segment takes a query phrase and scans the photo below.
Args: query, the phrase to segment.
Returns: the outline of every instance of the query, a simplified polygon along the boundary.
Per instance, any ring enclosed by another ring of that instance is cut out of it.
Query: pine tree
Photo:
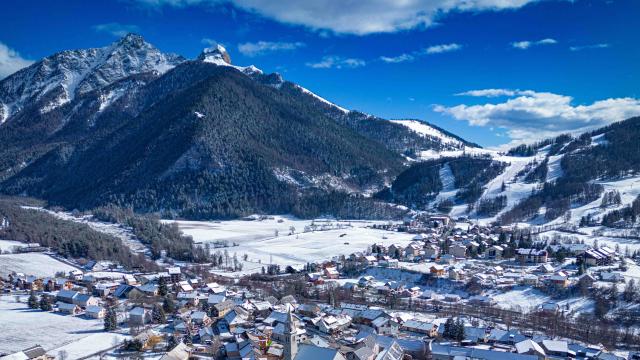
[[[32,290],[28,299],[28,307],[31,309],[38,309],[39,307],[39,303],[34,291]]]
[[[113,306],[109,306],[107,310],[107,313],[104,319],[104,327],[105,331],[112,331],[118,328],[117,315],[115,309]]]
[[[52,310],[52,306],[51,301],[49,297],[45,295],[43,295],[40,300],[39,305],[41,310],[46,311],[50,311]]]
[[[160,296],[166,296],[168,292],[168,290],[165,277],[160,277],[158,283],[158,292]]]
[[[455,323],[453,319],[454,318],[448,318],[445,323],[444,325],[444,329],[443,336],[445,338],[450,339],[454,337],[454,331]]]
[[[460,319],[457,319],[455,323],[454,330],[455,328],[455,332],[453,337],[458,341],[460,341],[464,340],[465,336],[465,330],[464,321]]]
[[[173,314],[175,311],[175,305],[173,301],[170,297],[166,296],[164,299],[162,306],[165,313],[166,314]]]
[[[155,324],[162,324],[166,322],[166,318],[165,313],[162,307],[156,304],[153,308],[152,313],[152,319]]]

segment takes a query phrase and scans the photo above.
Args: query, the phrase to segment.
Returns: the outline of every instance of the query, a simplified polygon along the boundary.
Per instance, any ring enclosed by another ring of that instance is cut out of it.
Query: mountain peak
[[[202,53],[198,56],[198,60],[206,62],[214,63],[220,65],[231,65],[231,59],[228,53],[225,48],[221,44],[216,44],[218,45],[203,49]]]
[[[117,42],[118,45],[123,46],[130,46],[134,47],[139,48],[147,44],[143,37],[141,35],[133,33],[129,33],[123,37],[119,40]]]

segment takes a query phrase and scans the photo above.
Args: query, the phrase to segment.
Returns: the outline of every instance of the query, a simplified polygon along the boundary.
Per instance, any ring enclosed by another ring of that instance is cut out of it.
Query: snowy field
[[[47,351],[61,347],[91,335],[102,333],[103,325],[102,320],[91,320],[80,317],[67,316],[54,313],[28,309],[26,302],[28,296],[22,296],[20,304],[16,301],[14,296],[0,296],[0,353],[8,353],[22,350],[39,343]],[[69,359],[75,359],[78,357],[70,356]]]
[[[65,352],[68,359],[78,359],[90,356],[99,352],[110,349],[116,345],[121,343],[126,339],[130,339],[132,336],[116,333],[99,332],[90,335],[57,348],[47,351],[48,355],[59,357],[60,352]],[[97,355],[96,359],[100,358]]]
[[[23,247],[27,246],[23,243],[17,241],[7,240],[0,240],[0,249],[2,253],[9,252],[13,252],[14,248],[17,247]]]
[[[43,253],[25,253],[21,254],[0,254],[0,274],[5,276],[15,271],[27,274],[46,277],[47,276],[54,276],[56,272],[61,271],[66,272],[77,269],[73,267],[57,260]]]
[[[331,259],[335,256],[346,255],[356,252],[363,252],[374,243],[389,245],[395,243],[405,245],[411,241],[413,234],[391,232],[365,228],[375,223],[362,221],[340,221],[342,228],[336,228],[337,221],[331,221],[334,227],[330,230],[304,232],[305,226],[310,226],[312,221],[289,218],[275,217],[274,219],[261,221],[245,221],[239,220],[215,222],[178,221],[179,227],[184,233],[193,237],[195,242],[204,244],[210,243],[213,251],[227,251],[232,257],[234,253],[240,260],[247,254],[247,261],[243,261],[243,274],[258,272],[271,261],[275,264],[300,268],[308,262],[314,262]],[[217,249],[213,249],[213,243],[217,241],[227,241],[230,245],[234,243],[238,245]],[[289,226],[295,227],[297,233],[289,235]],[[316,220],[318,228],[329,223]],[[278,230],[278,237],[274,235]]]

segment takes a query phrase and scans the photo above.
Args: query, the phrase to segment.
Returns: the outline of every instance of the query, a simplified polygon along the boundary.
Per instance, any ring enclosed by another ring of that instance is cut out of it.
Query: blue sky
[[[64,49],[105,46],[127,32],[137,32],[163,51],[179,53],[191,59],[210,43],[223,43],[237,65],[255,65],[267,72],[280,72],[285,77],[342,106],[389,118],[416,118],[431,122],[479,144],[491,147],[570,132],[576,133],[640,114],[640,41],[640,2],[636,0],[607,1],[603,0],[546,1],[524,0],[409,0],[401,3],[393,0],[356,1],[352,0],[280,0],[207,0],[33,1],[4,2],[0,16],[0,76],[5,76],[30,62]]]

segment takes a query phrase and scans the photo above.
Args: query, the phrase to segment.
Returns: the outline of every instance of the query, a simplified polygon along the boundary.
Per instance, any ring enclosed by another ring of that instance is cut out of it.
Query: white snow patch
[[[102,320],[62,315],[55,313],[29,309],[27,305],[27,295],[22,296],[19,304],[12,294],[11,296],[0,296],[0,338],[0,353],[12,353],[39,344],[46,350],[57,348],[102,331],[104,325]],[[71,356],[71,360],[78,357]]]
[[[441,140],[445,144],[453,145],[458,146],[463,146],[463,143],[459,140],[446,134],[435,128],[434,128],[423,122],[415,120],[390,120],[391,122],[402,125],[408,128],[414,132],[419,134],[424,137],[436,138]]]
[[[20,253],[18,254],[0,254],[0,275],[5,276],[13,272],[21,272],[29,275],[42,276],[54,276],[57,271],[68,272],[77,268],[57,260],[48,255],[41,253]]]
[[[294,85],[304,93],[309,95],[324,103],[333,107],[346,114],[350,112],[350,111],[331,102],[319,96],[307,89],[301,86],[297,85]]]

